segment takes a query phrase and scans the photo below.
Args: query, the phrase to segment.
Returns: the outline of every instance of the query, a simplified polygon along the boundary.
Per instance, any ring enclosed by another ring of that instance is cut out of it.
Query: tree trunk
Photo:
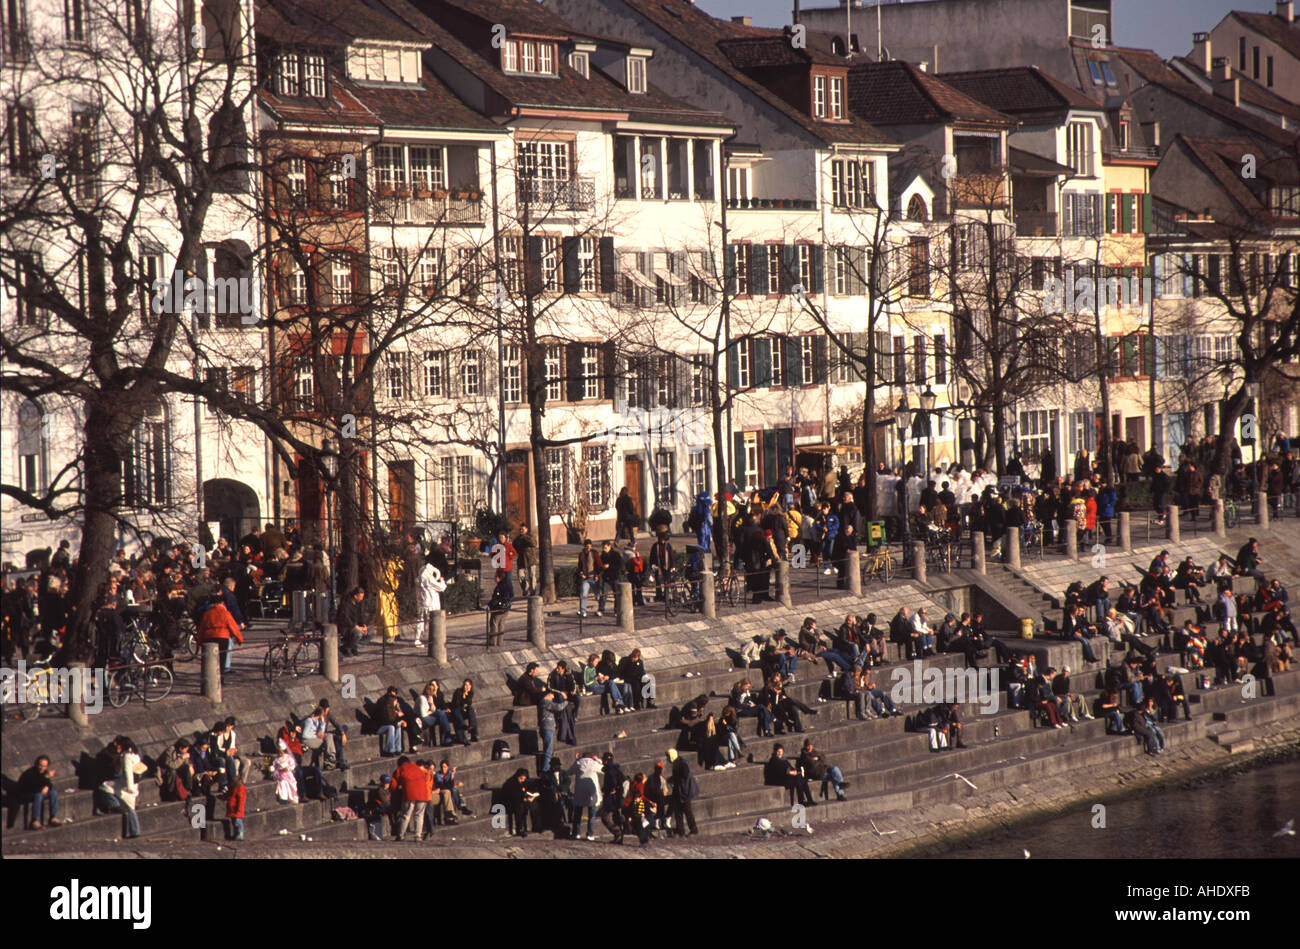
[[[875,421],[874,417],[876,408],[874,366],[875,362],[874,331],[869,333],[867,371],[869,375],[865,385],[864,412],[862,431],[862,457],[867,483],[867,509],[864,513],[864,521],[873,521],[877,519],[879,507],[876,491]]]
[[[1246,386],[1243,384],[1224,404],[1224,413],[1221,423],[1214,464],[1214,471],[1220,475],[1222,490],[1226,495],[1229,471],[1232,466],[1232,433],[1236,428],[1238,421],[1251,402]],[[1257,418],[1255,429],[1256,449],[1256,458],[1262,458],[1262,431]],[[1258,481],[1259,469],[1263,466],[1256,464],[1256,478]]]
[[[723,430],[723,405],[719,391],[720,382],[712,386],[712,422],[716,458],[717,500],[720,514],[714,521],[711,539],[715,573],[728,562],[730,524],[726,512],[725,489],[727,482],[725,455],[726,446]]]
[[[360,569],[359,558],[361,547],[363,517],[360,502],[358,456],[353,439],[342,439],[338,472],[338,511],[340,540],[337,563],[333,565],[336,572],[336,586],[339,591],[350,591],[360,583]],[[367,590],[369,595],[375,590]]]
[[[98,645],[95,639],[94,615],[108,580],[110,564],[115,552],[116,523],[122,504],[122,453],[114,444],[113,432],[130,432],[130,421],[91,402],[84,429],[85,447],[84,468],[85,506],[78,560],[70,580],[71,604],[65,636],[65,643],[71,659],[92,661]]]

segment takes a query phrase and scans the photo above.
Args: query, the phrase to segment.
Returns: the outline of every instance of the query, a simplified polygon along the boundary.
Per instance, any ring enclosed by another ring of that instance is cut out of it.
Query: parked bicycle
[[[174,683],[174,676],[166,660],[131,662],[124,666],[109,669],[106,688],[108,703],[115,708],[122,707],[136,694],[146,703],[156,702],[169,695]]]
[[[316,634],[295,634],[285,631],[281,639],[268,644],[263,666],[264,678],[272,683],[287,673],[296,678],[313,675],[320,672],[323,636]]]
[[[863,571],[863,581],[878,579],[887,584],[895,567],[895,563],[890,550],[887,546],[882,545],[874,550],[864,562]]]

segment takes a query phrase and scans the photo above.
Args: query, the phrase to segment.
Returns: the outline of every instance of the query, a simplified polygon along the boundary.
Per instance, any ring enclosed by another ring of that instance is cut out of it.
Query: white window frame
[[[825,118],[827,115],[827,77],[821,74],[814,76],[814,87],[813,108],[814,116],[818,118]]]
[[[301,78],[302,86],[302,94],[306,97],[321,99],[325,98],[327,93],[326,70],[326,61],[323,55],[312,53],[307,53],[302,56]]]
[[[628,56],[626,65],[627,91],[632,94],[645,94],[647,86],[647,79],[646,56]]]
[[[799,385],[810,385],[814,383],[815,379],[816,337],[811,335],[802,335],[800,339],[800,351],[801,357],[800,361],[801,377]]]
[[[843,110],[844,100],[844,79],[841,77],[832,77],[830,80],[830,117],[836,119],[842,119],[844,116]]]
[[[587,52],[583,51],[574,51],[569,54],[568,63],[571,69],[578,73],[584,78],[589,78],[589,57]]]
[[[784,348],[784,338],[776,335],[770,337],[770,387],[784,387],[786,383],[786,356]]]
[[[276,61],[276,94],[281,97],[299,97],[301,93],[301,61],[298,53],[288,52],[280,55]]]
[[[599,373],[599,363],[600,349],[598,345],[592,344],[583,344],[581,363],[581,375],[584,400],[593,400],[600,398]]]
[[[672,450],[660,448],[655,453],[655,484],[657,505],[671,511],[676,505],[676,479],[675,475],[676,455]]]
[[[335,305],[346,305],[351,303],[353,299],[353,275],[352,268],[347,261],[332,260],[331,265],[331,282],[332,298]]]
[[[751,387],[751,369],[750,364],[751,340],[746,339],[740,341],[740,345],[736,347],[737,379],[738,388],[743,390]]]
[[[449,395],[447,370],[448,362],[448,354],[443,351],[430,350],[425,352],[422,365],[424,394],[428,398],[444,398]]]
[[[692,498],[698,497],[701,493],[708,492],[709,487],[710,459],[710,449],[706,447],[698,449],[689,449],[689,473]]]
[[[546,382],[545,401],[550,402],[559,402],[565,399],[563,371],[564,348],[562,344],[550,344],[545,347],[544,364],[544,373]]]
[[[411,394],[408,352],[403,351],[385,353],[385,390],[388,400],[399,401],[410,398]]]
[[[476,348],[469,348],[463,351],[461,359],[461,394],[467,397],[477,397],[483,395],[483,351]]]
[[[522,352],[520,344],[510,343],[504,343],[503,351],[502,400],[509,404],[517,404],[523,402],[523,382]]]

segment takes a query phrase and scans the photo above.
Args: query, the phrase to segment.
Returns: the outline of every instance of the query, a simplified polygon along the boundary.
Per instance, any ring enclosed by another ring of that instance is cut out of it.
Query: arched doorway
[[[203,521],[220,523],[220,536],[225,537],[233,547],[244,536],[260,523],[260,506],[256,493],[246,484],[230,479],[213,479],[205,482],[203,495],[204,507]]]

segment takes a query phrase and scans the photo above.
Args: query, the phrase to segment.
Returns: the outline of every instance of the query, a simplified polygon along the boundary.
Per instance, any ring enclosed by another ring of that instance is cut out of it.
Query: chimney
[[[1193,34],[1193,49],[1190,58],[1191,62],[1208,76],[1211,72],[1213,60],[1212,61],[1211,43],[1208,33],[1200,32]]]
[[[800,9],[799,0],[794,0],[792,15],[792,24],[800,24]]]
[[[1288,24],[1294,22],[1294,9],[1292,0],[1279,0],[1276,4],[1276,15]]]
[[[1236,106],[1240,105],[1239,79],[1234,78],[1227,57],[1216,57],[1213,62],[1213,67],[1211,73],[1214,94],[1230,101]]]
[[[752,26],[752,16],[732,16],[732,22],[745,26]]]

